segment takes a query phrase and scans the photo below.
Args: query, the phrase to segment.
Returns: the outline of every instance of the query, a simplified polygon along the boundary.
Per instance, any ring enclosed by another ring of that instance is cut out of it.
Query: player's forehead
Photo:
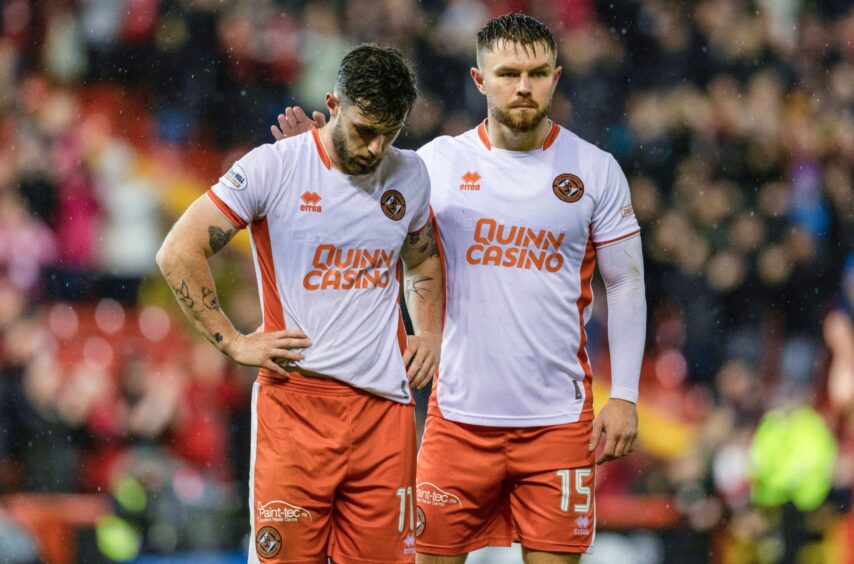
[[[378,133],[385,133],[394,131],[403,128],[404,122],[391,122],[372,115],[370,111],[361,108],[355,104],[348,104],[342,109],[351,125],[359,128],[372,130]]]
[[[496,40],[491,46],[481,49],[478,57],[483,70],[501,68],[510,68],[522,70],[530,70],[541,67],[555,67],[556,55],[546,44],[541,42],[527,43],[522,43],[510,40]]]

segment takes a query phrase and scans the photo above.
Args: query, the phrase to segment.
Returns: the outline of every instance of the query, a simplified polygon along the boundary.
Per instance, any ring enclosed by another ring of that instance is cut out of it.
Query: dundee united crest
[[[399,221],[404,217],[406,209],[406,203],[401,193],[396,190],[387,190],[382,196],[380,200],[381,209],[385,214],[386,216],[395,221]]]
[[[273,527],[267,526],[260,529],[256,538],[256,545],[259,556],[263,558],[270,558],[278,554],[282,546],[282,539],[280,533]]]
[[[553,182],[553,190],[555,195],[561,200],[568,203],[572,203],[577,201],[584,195],[584,184],[578,176],[568,173],[564,173],[556,177]]]
[[[416,508],[417,516],[415,529],[415,533],[417,537],[421,536],[426,526],[426,518],[425,513],[420,506]]]

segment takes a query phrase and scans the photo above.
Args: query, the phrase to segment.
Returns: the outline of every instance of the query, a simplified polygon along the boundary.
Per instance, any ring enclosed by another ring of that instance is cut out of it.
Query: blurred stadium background
[[[170,222],[249,147],[271,141],[269,127],[286,104],[319,109],[344,52],[363,40],[398,46],[415,62],[423,95],[398,146],[413,148],[439,134],[458,134],[482,120],[486,105],[468,79],[476,32],[489,17],[517,9],[539,17],[556,31],[564,73],[552,109],[552,118],[614,154],[626,171],[644,233],[650,313],[647,352],[642,374],[640,450],[602,468],[597,497],[599,532],[593,562],[649,563],[854,562],[854,520],[850,514],[854,451],[854,15],[849,0],[423,0],[236,0],[3,0],[0,11],[0,562],[239,562],[244,559],[251,371],[239,369],[189,330],[152,260]],[[251,332],[261,321],[246,235],[212,261],[222,304],[241,329]],[[608,364],[604,302],[600,286],[595,315],[588,329],[600,403],[607,395]],[[478,560],[498,563],[502,552]]]

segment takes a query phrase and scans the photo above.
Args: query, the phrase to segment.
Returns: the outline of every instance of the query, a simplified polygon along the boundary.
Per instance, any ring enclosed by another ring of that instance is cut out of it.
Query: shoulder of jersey
[[[441,151],[450,149],[455,150],[463,146],[472,144],[472,139],[476,139],[476,130],[470,130],[456,136],[443,135],[435,138],[420,148],[418,153],[422,155],[430,155],[436,151]]]
[[[284,138],[271,144],[265,145],[275,149],[278,153],[286,153],[301,149],[308,145],[313,146],[314,144],[314,139],[310,131],[305,133],[291,137]]]
[[[591,143],[583,139],[570,130],[560,125],[561,133],[556,140],[555,144],[555,148],[559,151],[568,149],[578,151],[582,157],[601,160],[610,157],[610,153]]]
[[[405,173],[411,173],[419,170],[424,167],[423,161],[416,151],[408,149],[403,149],[391,146],[384,157],[384,167],[388,170],[393,170],[402,171]]]

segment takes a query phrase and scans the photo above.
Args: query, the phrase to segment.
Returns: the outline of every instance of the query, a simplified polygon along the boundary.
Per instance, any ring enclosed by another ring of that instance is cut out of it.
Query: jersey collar
[[[319,131],[315,128],[311,130],[311,132],[313,137],[321,160],[327,170],[331,169],[331,162],[330,158],[323,145],[319,136]]]
[[[492,149],[487,130],[487,126],[488,118],[481,122],[477,129],[477,133],[480,140],[488,151]],[[555,123],[550,120],[551,124],[551,128],[542,146],[542,150],[547,150],[555,141],[560,131],[560,127]]]

